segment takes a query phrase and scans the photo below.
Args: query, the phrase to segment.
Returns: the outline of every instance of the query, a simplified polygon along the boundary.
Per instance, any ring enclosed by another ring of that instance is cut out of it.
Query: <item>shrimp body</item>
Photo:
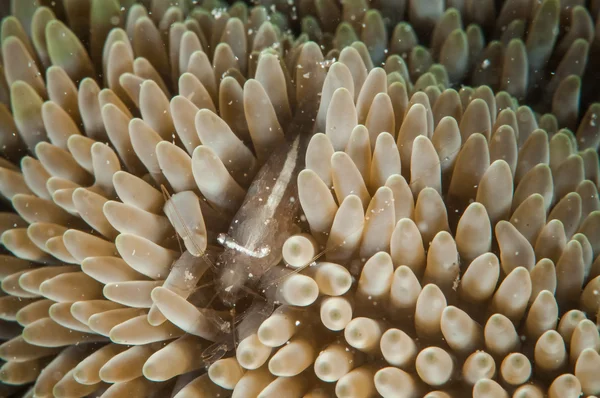
[[[314,113],[305,109],[298,111],[288,130],[288,136],[295,137],[284,144],[273,153],[256,175],[239,210],[234,217],[227,235],[221,234],[218,241],[226,248],[217,261],[218,273],[217,288],[224,303],[234,304],[244,287],[255,288],[264,274],[281,261],[281,250],[286,239],[298,231],[299,212],[300,204],[297,195],[297,175],[304,167],[306,149],[314,128]]]
[[[281,260],[281,249],[286,239],[297,231],[299,205],[296,182],[298,173],[303,169],[305,144],[300,134],[290,144],[273,154],[260,171],[249,189],[245,200],[233,220],[227,237],[221,235],[220,240],[225,247],[217,262],[220,273],[217,284],[225,302],[231,302],[240,293],[240,289],[246,285],[250,287],[256,286],[262,275]]]

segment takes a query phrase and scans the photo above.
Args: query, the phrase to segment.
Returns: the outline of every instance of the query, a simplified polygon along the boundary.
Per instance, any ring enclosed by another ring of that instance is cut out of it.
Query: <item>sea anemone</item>
[[[4,207],[0,217],[0,282],[0,396],[53,397],[428,397],[591,397],[600,395],[600,163],[600,128],[596,70],[600,63],[599,2],[544,0],[278,1],[249,6],[242,2],[149,0],[14,1],[1,26],[0,121],[0,191]],[[252,236],[252,246],[234,237]]]

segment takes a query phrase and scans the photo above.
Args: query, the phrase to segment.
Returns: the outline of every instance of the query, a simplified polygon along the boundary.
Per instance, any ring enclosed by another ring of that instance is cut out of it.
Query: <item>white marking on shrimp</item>
[[[217,238],[217,241],[223,246],[227,248],[232,249],[251,257],[259,258],[263,258],[270,254],[270,246],[264,246],[257,250],[251,250],[239,244],[235,240],[224,233],[220,233]]]

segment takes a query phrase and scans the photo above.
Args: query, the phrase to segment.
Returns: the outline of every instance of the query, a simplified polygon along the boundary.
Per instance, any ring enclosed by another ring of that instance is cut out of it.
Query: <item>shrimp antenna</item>
[[[236,310],[234,306],[231,311],[232,318],[231,325],[232,334],[233,344],[234,349],[237,348],[237,344],[235,328],[236,324]]]
[[[267,301],[267,299],[259,294],[257,293],[253,290],[249,288],[244,285],[243,284],[240,288],[247,293],[251,295],[264,301]]]
[[[209,301],[206,305],[206,308],[209,308],[210,306],[218,296],[219,294],[219,292],[216,292]]]
[[[161,190],[166,200],[165,206],[170,206],[174,212],[178,222],[182,227],[188,239],[191,243],[198,253],[202,253],[198,257],[202,258],[212,269],[216,271],[218,270],[217,266],[213,263],[207,254],[205,250],[202,250],[194,239],[192,234],[180,213],[175,205],[171,199],[173,198],[169,193],[165,186],[161,183]],[[178,243],[180,247],[181,252],[183,253],[183,247],[179,235],[176,230],[176,235]]]
[[[195,287],[193,291],[194,293],[199,291],[205,288],[213,286],[216,284],[215,281],[211,281]]]

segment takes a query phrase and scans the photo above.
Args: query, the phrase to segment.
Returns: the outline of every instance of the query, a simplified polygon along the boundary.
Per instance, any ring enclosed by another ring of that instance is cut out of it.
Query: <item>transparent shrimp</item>
[[[281,272],[269,273],[265,271],[257,283],[252,284],[252,286],[244,285],[240,286],[239,290],[250,291],[257,290],[263,293],[263,294],[277,286],[288,277],[294,274],[302,272],[308,267],[315,264],[322,257],[328,253],[341,247],[345,244],[343,242],[323,249],[312,258],[300,267],[292,269],[287,272],[279,273]],[[242,247],[239,251],[237,242],[232,240],[224,242],[229,244],[229,248],[236,250],[240,253],[247,254],[247,247]],[[271,312],[277,304],[272,295],[267,294],[264,300]],[[268,247],[272,250],[280,250],[282,246],[267,246],[269,242],[262,241],[260,248]],[[257,310],[251,306],[238,317],[247,317],[251,312]],[[358,233],[361,233],[362,228],[358,228],[348,233],[345,238],[349,238]],[[233,349],[235,346],[235,338],[231,337],[228,348]],[[228,343],[216,343],[213,348],[218,350],[217,347],[224,348]],[[235,328],[240,322],[237,320],[232,321],[234,336],[235,334]],[[447,159],[439,159],[437,164],[431,166],[433,169]],[[289,213],[280,216],[294,218],[295,214]],[[419,182],[419,179],[411,181],[410,186]],[[455,150],[449,156],[457,154],[460,149]],[[262,256],[255,255],[254,258],[261,258]],[[268,274],[276,275],[274,279]]]
[[[298,109],[295,116],[287,130],[288,136],[294,138],[284,144],[271,155],[256,175],[247,192],[246,197],[231,223],[227,236],[221,235],[220,241],[226,248],[219,258],[220,270],[217,283],[222,294],[221,299],[232,304],[247,292],[242,287],[255,288],[264,273],[281,261],[281,249],[286,239],[298,230],[299,203],[295,199],[297,195],[297,175],[304,167],[304,163],[306,148],[314,130],[314,104],[303,104]]]

